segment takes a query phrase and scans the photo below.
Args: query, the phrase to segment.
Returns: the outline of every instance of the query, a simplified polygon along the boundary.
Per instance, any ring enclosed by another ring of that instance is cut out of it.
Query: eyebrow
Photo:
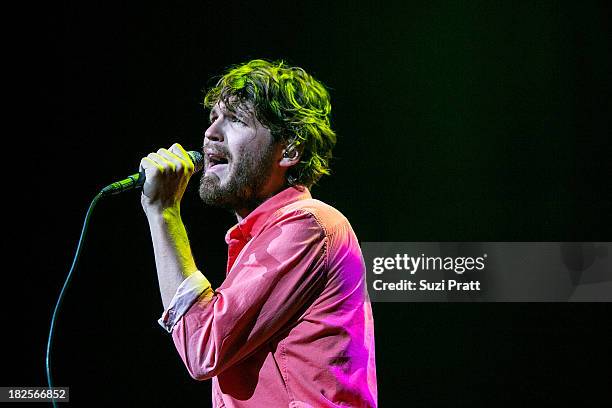
[[[214,106],[210,111],[208,116],[210,117],[208,118],[212,117],[213,114],[218,114],[216,106]]]
[[[230,114],[238,117],[241,119],[250,119],[253,115],[251,111],[238,108],[236,111],[232,111],[225,109],[221,112],[225,115]],[[219,110],[216,105],[210,110],[209,116],[209,120],[214,115],[212,114],[219,115],[220,108]]]

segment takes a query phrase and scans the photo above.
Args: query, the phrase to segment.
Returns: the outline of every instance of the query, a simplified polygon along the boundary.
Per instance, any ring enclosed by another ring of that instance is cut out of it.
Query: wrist
[[[141,204],[144,211],[147,217],[159,217],[165,214],[170,215],[180,215],[180,202],[169,203],[165,203],[158,200],[154,201],[150,200],[146,195],[142,194],[141,197]]]
[[[179,205],[171,207],[149,206],[144,208],[146,216],[149,222],[164,223],[166,224],[181,220],[180,209]]]

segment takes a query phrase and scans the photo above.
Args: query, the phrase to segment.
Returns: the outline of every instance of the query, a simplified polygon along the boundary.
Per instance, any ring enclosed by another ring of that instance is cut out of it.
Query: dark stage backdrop
[[[2,385],[44,385],[44,351],[51,310],[70,264],[88,203],[102,186],[136,171],[141,157],[176,141],[193,150],[200,149],[207,116],[200,105],[202,90],[229,65],[255,58],[282,59],[305,68],[331,88],[334,127],[339,135],[332,175],[322,181],[312,194],[346,214],[361,241],[610,241],[611,208],[608,142],[610,134],[610,21],[606,1],[568,2],[403,2],[399,5],[368,1],[348,4],[201,2],[196,6],[109,4],[105,2],[66,2],[54,10],[37,10],[32,29],[40,29],[22,53],[29,62],[23,105],[27,110],[20,132],[12,134],[6,156],[28,158],[11,167],[8,177],[30,176],[21,189],[5,188],[5,198],[22,212],[4,211],[4,216],[19,225],[7,230],[6,275],[18,278],[7,290],[3,327],[6,342]],[[589,405],[609,396],[609,304],[374,303],[379,400],[381,407],[488,405],[504,402]],[[65,300],[57,328],[53,366],[57,385],[70,386],[73,406],[92,406],[94,401],[175,407],[210,406],[210,383],[190,379],[169,337],[155,322],[162,312],[148,227],[136,192],[100,202],[93,216],[81,261]],[[182,211],[198,264],[216,287],[223,279],[226,255],[224,232],[236,221],[231,214],[201,206],[194,181],[186,194]]]

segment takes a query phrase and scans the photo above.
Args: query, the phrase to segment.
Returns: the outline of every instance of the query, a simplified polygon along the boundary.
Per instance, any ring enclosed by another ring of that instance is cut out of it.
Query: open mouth
[[[228,164],[228,159],[225,157],[219,154],[207,154],[208,162],[207,170],[211,169],[224,164]]]

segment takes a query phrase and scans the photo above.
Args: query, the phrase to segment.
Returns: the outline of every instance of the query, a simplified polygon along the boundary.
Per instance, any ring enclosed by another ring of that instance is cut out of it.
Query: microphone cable
[[[68,274],[63,285],[58,298],[52,315],[47,342],[45,364],[47,381],[49,390],[51,390],[51,399],[54,408],[57,408],[57,403],[53,395],[53,380],[51,372],[51,351],[55,326],[57,320],[57,316],[66,292],[68,286],[72,278],[72,276],[78,262],[87,230],[90,218],[94,208],[101,197],[105,195],[103,191],[100,191],[92,200],[86,213],[83,225],[74,258]]]

